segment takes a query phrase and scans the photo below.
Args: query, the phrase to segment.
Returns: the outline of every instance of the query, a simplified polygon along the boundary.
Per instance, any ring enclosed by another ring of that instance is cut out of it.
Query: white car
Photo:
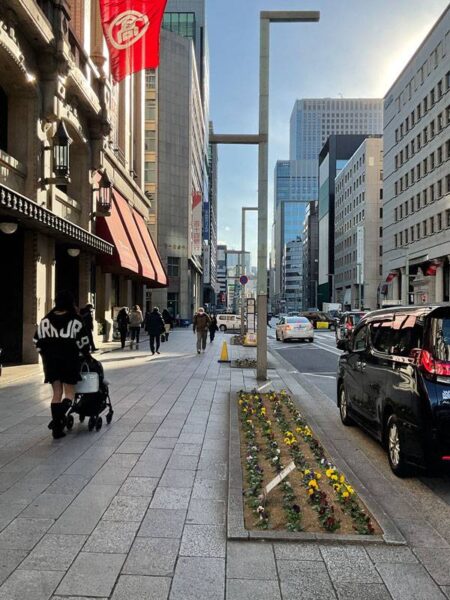
[[[224,332],[228,330],[235,330],[240,329],[241,325],[241,319],[239,315],[231,314],[217,314],[217,323],[220,331]]]
[[[312,324],[306,317],[296,316],[286,316],[279,320],[276,326],[276,339],[285,342],[290,339],[307,340],[312,343],[314,339],[314,329]]]

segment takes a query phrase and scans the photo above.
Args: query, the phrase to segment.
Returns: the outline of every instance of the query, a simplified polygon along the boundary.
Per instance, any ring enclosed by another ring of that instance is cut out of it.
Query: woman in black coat
[[[210,339],[210,343],[214,341],[215,335],[219,328],[218,327],[217,319],[215,315],[213,315],[210,320],[210,322],[208,326],[209,328]]]
[[[155,341],[156,343],[156,353],[159,354],[160,343],[161,335],[165,333],[165,324],[162,316],[159,311],[158,307],[154,307],[152,311],[147,311],[145,318],[144,325],[145,329],[149,335],[150,349],[153,356],[155,353]]]
[[[53,395],[51,403],[52,420],[49,426],[55,439],[64,437],[65,414],[70,408],[75,397],[75,384],[81,380],[80,374],[81,364],[80,353],[89,359],[89,337],[76,308],[73,295],[67,291],[62,291],[57,294],[55,301],[55,306],[40,322],[34,336],[35,345],[42,357],[46,383],[51,383],[53,390]]]
[[[121,344],[122,350],[125,346],[126,339],[130,320],[129,317],[129,311],[128,307],[123,307],[119,312],[117,316],[117,320],[118,330],[120,334]]]
[[[165,325],[165,341],[168,341],[169,337],[170,330],[172,329],[174,321],[173,317],[167,309],[163,309],[162,315]]]

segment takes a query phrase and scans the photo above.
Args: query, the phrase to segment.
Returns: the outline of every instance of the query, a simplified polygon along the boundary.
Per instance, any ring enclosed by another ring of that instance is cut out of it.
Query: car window
[[[287,323],[303,323],[307,322],[307,319],[303,317],[288,317],[286,320]]]
[[[431,318],[431,349],[433,356],[439,360],[450,362],[450,317],[444,317],[442,318]]]
[[[391,354],[394,346],[396,333],[392,328],[392,320],[382,321],[371,323],[371,340],[373,348],[378,351],[388,354]]]
[[[366,349],[367,345],[367,326],[363,326],[362,328],[358,329],[355,333],[353,341],[353,352],[360,352]]]
[[[392,329],[395,335],[393,345],[392,354],[399,356],[410,356],[412,349],[415,348],[422,347],[423,327],[422,323],[418,321],[415,315],[395,315],[394,321],[392,323]]]

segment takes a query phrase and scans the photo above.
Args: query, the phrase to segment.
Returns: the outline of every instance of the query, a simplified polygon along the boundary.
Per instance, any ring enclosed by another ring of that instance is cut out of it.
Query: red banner
[[[99,0],[101,13],[102,25],[109,51],[113,78],[118,82],[128,75],[144,69],[156,68],[159,63],[159,41],[161,24],[167,0]]]

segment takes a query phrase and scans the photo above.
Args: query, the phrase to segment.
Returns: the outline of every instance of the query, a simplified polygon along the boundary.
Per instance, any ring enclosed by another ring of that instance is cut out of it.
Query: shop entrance
[[[79,299],[79,256],[73,257],[68,255],[66,246],[56,245],[55,250],[55,280],[56,292],[64,290],[70,291],[74,296],[76,304],[78,305]]]
[[[1,275],[3,284],[0,296],[0,346],[3,350],[2,363],[18,363],[22,362],[23,314],[23,283],[24,267],[23,262],[24,242],[23,231],[19,228],[16,233],[9,235],[0,233],[0,247]]]

